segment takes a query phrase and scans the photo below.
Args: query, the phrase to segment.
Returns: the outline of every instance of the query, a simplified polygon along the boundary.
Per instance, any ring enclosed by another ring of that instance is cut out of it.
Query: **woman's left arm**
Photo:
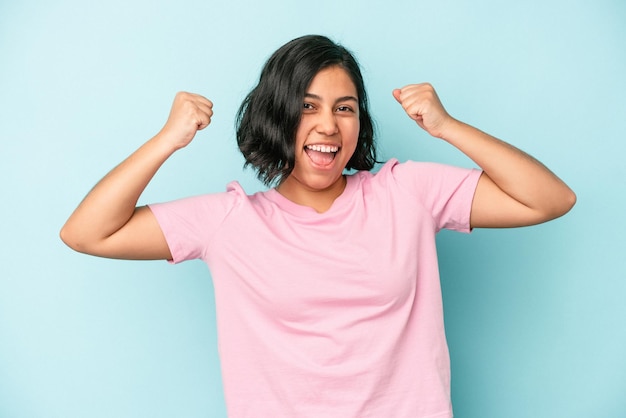
[[[524,226],[542,223],[561,216],[568,212],[576,202],[576,196],[570,188],[546,167],[534,158],[509,144],[451,117],[445,110],[432,86],[428,83],[411,85],[393,91],[393,95],[413,120],[431,135],[444,140],[457,148],[475,162],[484,171],[477,186],[472,206],[470,222],[471,227],[495,228]]]

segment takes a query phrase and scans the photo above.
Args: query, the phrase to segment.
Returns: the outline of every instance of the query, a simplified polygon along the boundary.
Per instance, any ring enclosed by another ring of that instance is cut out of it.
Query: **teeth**
[[[334,153],[338,152],[339,147],[335,146],[325,145],[307,145],[306,148],[314,151],[328,153]]]

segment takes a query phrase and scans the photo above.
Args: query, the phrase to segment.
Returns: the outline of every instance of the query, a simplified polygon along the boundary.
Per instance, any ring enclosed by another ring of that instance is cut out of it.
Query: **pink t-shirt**
[[[480,172],[431,163],[402,163],[391,160],[376,174],[361,172],[348,176],[346,189],[329,210],[321,214],[287,200],[274,189],[248,196],[237,183],[231,183],[226,192],[188,198],[151,207],[167,239],[175,262],[199,258],[208,263],[215,287],[219,348],[227,409],[230,417],[315,417],[438,418],[451,417],[449,356],[445,337],[435,235],[442,228],[468,232],[471,203]]]

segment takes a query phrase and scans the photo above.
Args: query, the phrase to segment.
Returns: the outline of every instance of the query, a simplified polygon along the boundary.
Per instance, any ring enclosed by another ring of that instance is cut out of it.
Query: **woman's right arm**
[[[102,257],[128,259],[171,259],[171,253],[155,217],[148,207],[136,207],[139,197],[159,168],[173,153],[189,144],[197,132],[209,125],[212,114],[212,102],[199,95],[181,92],[176,95],[167,122],[161,131],[105,176],[87,195],[67,220],[60,233],[61,238],[68,246],[77,251]]]

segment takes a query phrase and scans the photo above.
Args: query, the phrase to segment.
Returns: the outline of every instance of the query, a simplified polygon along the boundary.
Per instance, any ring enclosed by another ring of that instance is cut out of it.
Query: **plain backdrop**
[[[176,91],[185,90],[205,95],[215,103],[213,123],[192,144],[166,162],[139,202],[163,201],[195,194],[223,191],[227,182],[237,178],[249,193],[263,188],[250,170],[243,170],[234,135],[234,115],[243,97],[255,83],[264,62],[277,47],[297,36],[313,33],[324,34],[352,49],[362,64],[377,125],[380,157],[434,161],[470,167],[475,165],[453,148],[426,135],[404,114],[390,92],[408,83],[432,82],[450,114],[516,145],[543,161],[577,192],[578,204],[567,216],[543,225],[515,230],[476,230],[471,235],[443,232],[438,238],[447,330],[452,360],[452,393],[456,416],[464,418],[626,417],[626,257],[624,249],[626,78],[626,3],[620,0],[502,2],[493,0],[344,2],[219,1],[200,0],[16,1],[0,1],[0,418],[146,417],[225,417],[217,348],[213,291],[209,270],[199,260],[172,266],[163,261],[139,262],[98,259],[73,252],[59,241],[58,230],[85,194],[107,172],[163,126]]]

